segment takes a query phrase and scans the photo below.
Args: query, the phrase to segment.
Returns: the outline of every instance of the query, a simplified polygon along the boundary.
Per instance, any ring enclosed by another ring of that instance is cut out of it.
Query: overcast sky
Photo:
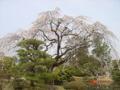
[[[76,16],[81,15],[90,17],[90,18],[101,22],[105,25],[112,31],[113,31],[118,38],[120,38],[120,0],[0,0],[0,37],[6,35],[4,34],[15,32],[20,29],[23,29],[29,26],[37,17],[39,13],[43,11],[52,10],[56,8],[57,7],[59,7],[64,14],[67,14],[72,16]]]

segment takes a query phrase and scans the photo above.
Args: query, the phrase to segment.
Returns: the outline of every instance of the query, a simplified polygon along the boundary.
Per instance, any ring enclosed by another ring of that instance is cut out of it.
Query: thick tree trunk
[[[63,64],[64,62],[65,64],[65,60],[62,61],[53,63],[51,67],[48,69],[51,71],[53,71],[55,67],[57,67]]]

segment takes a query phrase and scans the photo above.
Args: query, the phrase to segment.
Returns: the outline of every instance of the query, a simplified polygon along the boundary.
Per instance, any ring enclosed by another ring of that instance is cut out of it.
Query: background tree
[[[95,35],[94,37],[94,41],[93,44],[94,42],[93,47],[92,54],[98,59],[101,64],[101,68],[103,69],[101,73],[101,74],[104,73],[102,74],[106,73],[107,75],[108,71],[110,75],[111,59],[112,61],[111,52],[112,47],[111,49],[110,44],[108,44],[108,43],[104,41],[103,37],[102,37]]]
[[[76,50],[72,53],[74,53],[72,58],[71,59],[70,63],[69,61],[70,65],[71,66],[72,66],[76,68],[76,75],[79,76],[95,76],[99,73],[101,68],[100,67],[101,64],[100,64],[99,60],[92,55],[89,55],[88,48],[81,48]]]

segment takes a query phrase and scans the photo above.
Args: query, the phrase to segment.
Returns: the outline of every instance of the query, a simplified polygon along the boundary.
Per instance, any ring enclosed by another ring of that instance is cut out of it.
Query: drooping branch
[[[36,22],[36,24],[35,24],[37,28],[35,29],[39,29],[40,32],[42,32],[43,38],[46,43],[46,50],[50,51],[52,47],[52,49],[55,51],[52,54],[56,56],[52,56],[55,58],[55,62],[53,63],[52,68],[53,68],[62,64],[69,60],[68,58],[66,61],[65,57],[67,57],[67,54],[74,50],[78,48],[84,48],[82,47],[88,48],[93,45],[94,35],[103,36],[104,31],[107,31],[105,27],[104,29],[104,26],[98,23],[89,23],[86,18],[81,16],[79,17],[78,17],[62,16],[59,12],[55,11],[49,11],[47,14],[47,12],[42,14]]]
[[[43,30],[40,29],[38,30],[42,32],[44,37],[48,40],[51,41],[55,41],[57,39],[51,39],[47,36]]]

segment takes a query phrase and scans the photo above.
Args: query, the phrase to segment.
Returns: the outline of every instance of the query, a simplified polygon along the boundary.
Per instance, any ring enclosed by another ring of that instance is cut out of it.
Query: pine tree
[[[49,54],[46,53],[43,49],[43,44],[45,44],[41,41],[34,39],[26,39],[28,40],[23,40],[17,45],[21,48],[17,51],[18,53],[19,60],[18,62],[19,70],[22,76],[23,77],[28,80],[30,81],[30,85],[33,87],[35,87],[35,83],[40,81],[41,78],[45,80],[44,77],[45,79],[45,72],[48,76],[49,72],[49,68],[53,62],[54,61]]]

